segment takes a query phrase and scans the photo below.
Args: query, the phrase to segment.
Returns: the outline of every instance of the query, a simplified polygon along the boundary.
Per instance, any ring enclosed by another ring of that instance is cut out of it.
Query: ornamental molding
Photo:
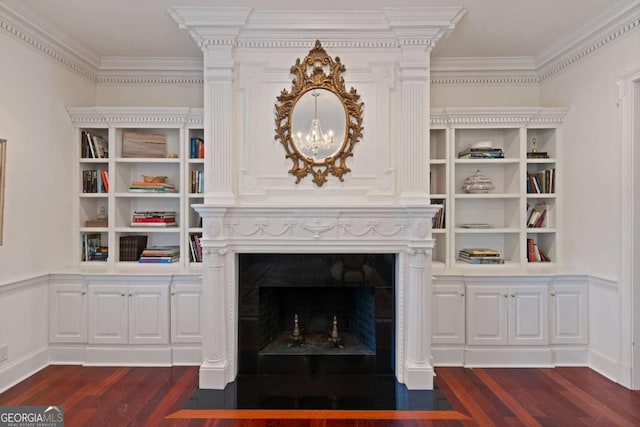
[[[537,55],[534,59],[541,82],[574,64],[606,47],[611,43],[629,33],[640,28],[640,0],[622,0],[590,19],[575,31],[566,37],[553,44]]]
[[[12,7],[0,2],[0,31],[24,43],[42,54],[59,63],[76,73],[90,80],[95,81],[99,60],[97,56],[48,24],[22,11],[19,6]]]
[[[458,128],[482,126],[527,127],[534,127],[538,125],[553,126],[561,126],[569,109],[563,108],[550,108],[528,107],[516,108],[510,107],[482,108],[451,108],[432,108],[430,124],[432,128],[454,127]]]
[[[145,107],[70,107],[66,109],[70,116],[72,123],[76,126],[86,126],[90,125],[101,126],[112,126],[116,127],[149,125],[154,126],[173,126],[178,127],[185,126],[204,127],[203,109],[182,107],[178,108],[164,107],[151,108]]]

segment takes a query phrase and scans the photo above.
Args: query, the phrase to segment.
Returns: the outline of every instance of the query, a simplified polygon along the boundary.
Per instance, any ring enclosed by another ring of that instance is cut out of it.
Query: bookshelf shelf
[[[202,149],[192,153],[192,141],[204,140],[203,109],[176,108],[114,107],[82,107],[68,109],[74,128],[73,145],[78,148],[77,171],[78,181],[76,245],[74,257],[78,266],[101,266],[104,271],[135,271],[151,272],[159,268],[163,271],[191,272],[190,252],[191,234],[201,232],[201,220],[191,204],[204,202],[204,184],[196,194],[191,187],[191,175],[198,175],[203,185],[205,164]],[[179,248],[180,256],[176,262],[143,264],[127,259],[121,252],[121,239],[128,236],[146,236],[146,246],[170,246]],[[136,212],[165,213],[164,218],[175,218],[176,226],[130,226]],[[86,247],[87,237],[94,238],[108,255],[105,260],[91,260]],[[93,169],[100,177],[100,170],[105,172],[108,188],[88,187]],[[139,189],[145,181],[145,176],[166,177],[151,193]],[[106,227],[88,227],[84,224],[101,216],[108,218]]]
[[[561,199],[557,193],[558,152],[561,141],[561,129],[567,110],[562,108],[435,108],[431,110],[430,150],[429,155],[431,204],[445,204],[445,223],[451,226],[433,229],[435,244],[433,256],[434,266],[440,272],[490,272],[509,272],[548,271],[559,264],[557,247],[560,231],[556,226],[556,215]],[[503,264],[472,264],[458,260],[461,249],[488,248],[498,252]],[[466,179],[476,174],[484,176],[479,182],[486,183],[486,176],[495,187],[487,193],[466,193],[463,188]],[[550,262],[529,262],[529,245],[531,241],[550,258]],[[532,210],[545,211],[538,222],[538,227],[528,227]],[[482,158],[458,158],[461,156],[485,156]],[[539,189],[533,183],[534,175]]]

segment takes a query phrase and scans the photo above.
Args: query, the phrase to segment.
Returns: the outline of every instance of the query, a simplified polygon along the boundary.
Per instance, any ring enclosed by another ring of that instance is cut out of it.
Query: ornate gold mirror
[[[293,161],[293,167],[288,171],[296,177],[296,183],[310,173],[314,182],[321,187],[327,180],[327,175],[332,174],[342,181],[344,173],[351,172],[346,163],[347,158],[353,156],[353,148],[363,133],[362,118],[363,103],[358,101],[360,97],[354,88],[346,91],[342,74],[346,70],[338,57],[332,59],[321,45],[320,41],[316,41],[315,46],[303,60],[297,59],[290,72],[295,75],[290,93],[285,88],[277,98],[276,111],[276,132],[275,139],[279,139],[286,152],[286,157]]]

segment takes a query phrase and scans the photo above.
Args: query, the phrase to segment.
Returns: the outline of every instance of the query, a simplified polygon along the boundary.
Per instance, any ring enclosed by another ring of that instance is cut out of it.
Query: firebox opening
[[[395,255],[385,254],[240,254],[239,259],[239,374],[377,374],[393,372],[393,356]]]

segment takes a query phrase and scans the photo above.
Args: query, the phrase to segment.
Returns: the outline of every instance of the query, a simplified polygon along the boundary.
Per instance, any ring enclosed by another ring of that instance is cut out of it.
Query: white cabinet
[[[89,343],[94,344],[167,344],[169,340],[169,298],[167,285],[89,285]]]
[[[463,282],[451,284],[443,284],[441,280],[435,279],[433,283],[432,293],[433,297],[432,324],[432,344],[465,344],[465,291]]]
[[[519,286],[491,285],[467,286],[467,344],[474,345],[548,345],[548,308],[547,285],[525,285]]]
[[[51,284],[49,289],[50,297],[50,320],[49,339],[51,343],[87,343],[87,293],[85,284]]]
[[[201,284],[173,284],[171,291],[171,343],[202,343],[201,310],[202,306],[201,302],[202,288]]]
[[[558,285],[552,284],[549,291],[549,302],[550,340],[552,344],[588,344],[587,291],[587,286],[578,284],[564,285]]]

